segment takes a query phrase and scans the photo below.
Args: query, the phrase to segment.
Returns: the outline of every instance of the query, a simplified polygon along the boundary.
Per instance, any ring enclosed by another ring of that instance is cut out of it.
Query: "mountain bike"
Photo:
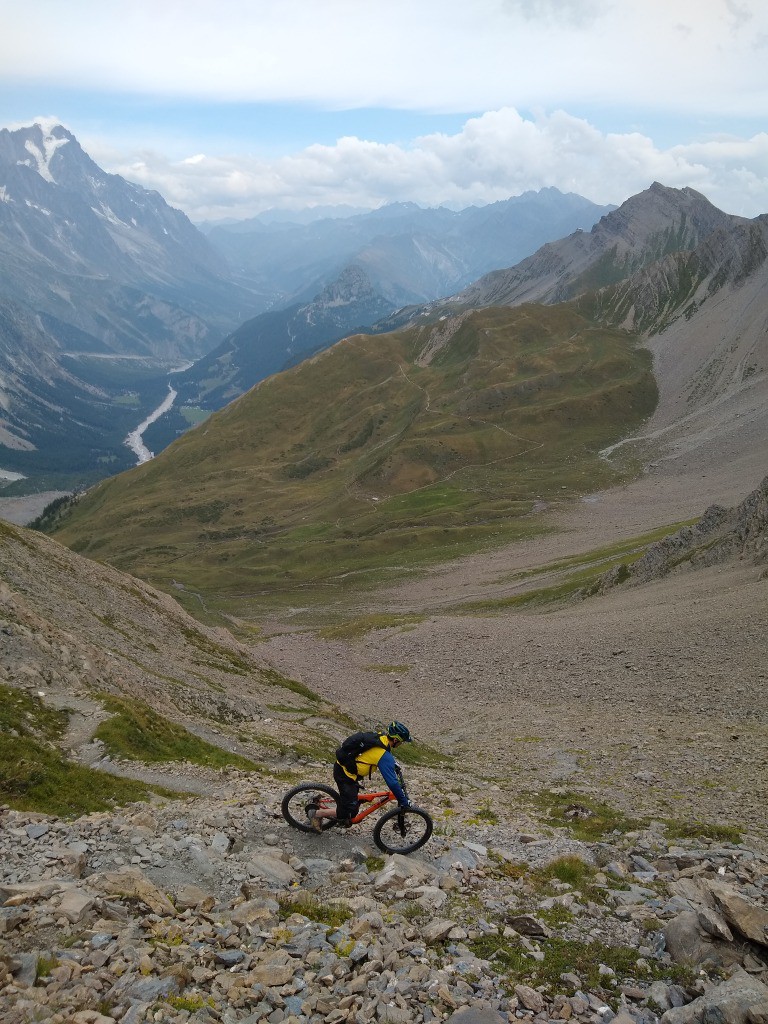
[[[406,808],[395,807],[380,817],[373,829],[373,838],[378,848],[386,853],[408,854],[423,847],[432,835],[433,821],[426,811],[413,805]],[[313,832],[310,813],[321,808],[335,808],[338,800],[338,793],[330,786],[320,783],[301,783],[286,793],[281,804],[282,815],[288,824],[302,832]],[[396,799],[389,789],[366,793],[362,788],[358,796],[359,804],[357,814],[350,819],[350,825],[355,825]],[[322,818],[322,832],[337,825],[336,818]],[[398,777],[403,790],[407,794],[402,770],[398,770]]]

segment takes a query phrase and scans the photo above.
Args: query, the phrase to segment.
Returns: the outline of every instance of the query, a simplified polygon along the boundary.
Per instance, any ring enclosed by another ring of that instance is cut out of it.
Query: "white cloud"
[[[251,215],[267,207],[343,202],[367,206],[404,198],[430,204],[487,202],[548,184],[602,202],[618,202],[655,180],[698,188],[724,209],[751,215],[768,210],[766,135],[733,139],[733,123],[761,123],[768,108],[768,77],[765,73],[768,5],[761,0],[447,0],[133,0],[0,1],[0,83],[49,91],[40,106],[53,107],[63,86],[84,96],[79,114],[66,119],[97,162],[163,194],[195,219]],[[279,132],[247,104],[274,104],[290,116],[291,104],[315,111],[376,108],[459,114],[467,118],[461,131],[396,142],[352,135],[271,158]],[[205,134],[215,103],[227,111],[228,150]],[[114,129],[102,96],[131,113]],[[163,119],[175,99],[187,114],[183,127]],[[685,125],[686,143],[668,138],[670,124]],[[243,123],[232,129],[232,109],[243,109]]]
[[[105,167],[162,194],[196,220],[251,216],[269,207],[343,203],[370,207],[397,200],[411,200],[430,205],[486,203],[548,185],[578,193],[601,203],[618,203],[657,180],[669,186],[697,188],[723,209],[750,217],[768,211],[768,133],[759,134],[750,139],[720,138],[661,150],[642,133],[605,134],[584,120],[560,111],[531,120],[523,117],[511,107],[468,119],[460,133],[427,135],[406,146],[368,141],[353,137],[341,138],[333,146],[313,145],[296,154],[269,161],[259,158],[194,155],[173,162],[155,151],[129,157],[99,152],[96,142],[86,148]]]
[[[680,111],[765,114],[768,82],[755,40],[768,33],[768,5],[758,0],[472,0],[250,0],[131,0],[131,4],[95,0],[37,0],[33,3],[0,0],[0,67],[8,79],[163,96],[247,102],[305,102],[325,109],[377,106],[419,110],[470,112],[512,105],[524,110],[539,104],[549,109],[593,102]]]

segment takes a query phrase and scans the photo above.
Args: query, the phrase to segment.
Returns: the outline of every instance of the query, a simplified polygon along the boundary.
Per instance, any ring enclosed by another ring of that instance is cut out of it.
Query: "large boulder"
[[[709,881],[709,889],[717,903],[719,910],[728,923],[742,935],[754,942],[764,946],[768,946],[768,911],[758,906],[743,896],[736,890],[724,883],[716,881]]]
[[[753,1010],[760,1012],[761,1008],[768,1004],[768,987],[739,968],[729,979],[687,1005],[667,1010],[660,1019],[660,1024],[752,1024],[754,1017]]]
[[[93,875],[87,879],[88,886],[105,895],[113,895],[139,899],[155,913],[162,916],[175,916],[177,911],[167,895],[136,867],[126,867],[121,869]]]

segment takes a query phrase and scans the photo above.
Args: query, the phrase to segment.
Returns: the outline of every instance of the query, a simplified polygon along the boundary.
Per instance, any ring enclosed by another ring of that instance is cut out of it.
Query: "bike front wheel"
[[[394,809],[383,815],[378,821],[373,832],[374,840],[379,849],[387,853],[408,854],[423,847],[432,835],[433,823],[429,814],[420,808],[409,807]]]
[[[309,783],[303,783],[287,792],[283,798],[281,805],[281,813],[288,824],[295,828],[305,832],[313,831],[311,823],[310,811],[321,806],[329,806],[332,802],[334,811],[338,800],[338,794],[332,787],[323,784]],[[322,818],[322,830],[326,830],[336,825],[336,818]]]

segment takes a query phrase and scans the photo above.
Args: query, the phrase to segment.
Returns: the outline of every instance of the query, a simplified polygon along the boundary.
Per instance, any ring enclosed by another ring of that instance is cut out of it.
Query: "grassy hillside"
[[[107,561],[166,589],[180,585],[204,596],[197,608],[246,614],[278,599],[293,604],[329,599],[353,581],[370,582],[381,576],[513,538],[537,528],[529,515],[538,503],[585,493],[616,479],[597,451],[635,427],[653,408],[657,397],[649,357],[626,332],[604,328],[565,306],[488,309],[383,336],[350,338],[293,370],[268,379],[180,439],[151,462],[98,485],[77,503],[56,537],[84,555]]]

